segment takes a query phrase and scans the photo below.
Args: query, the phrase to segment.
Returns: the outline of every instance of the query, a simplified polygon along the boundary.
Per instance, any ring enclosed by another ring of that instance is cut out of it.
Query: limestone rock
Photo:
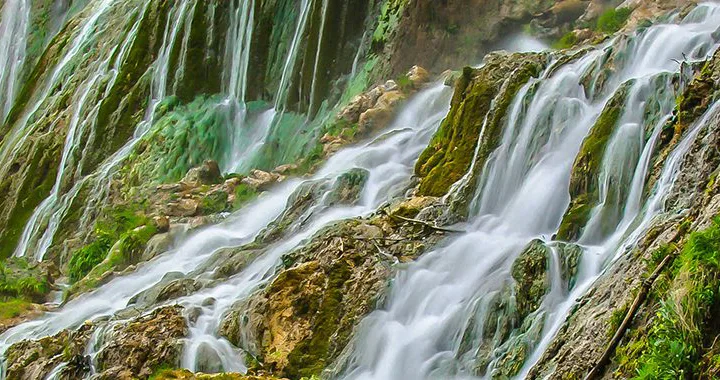
[[[84,357],[84,350],[94,327],[92,324],[86,323],[76,331],[64,330],[56,335],[36,340],[26,340],[12,345],[6,352],[7,380],[32,380],[45,378],[53,369],[63,362],[70,362],[60,374],[61,379],[68,379],[82,378],[90,369],[89,364]]]
[[[419,88],[430,80],[430,74],[423,68],[419,66],[415,65],[410,70],[406,75],[416,89]]]
[[[265,190],[282,179],[281,175],[274,173],[266,172],[261,170],[252,170],[249,176],[242,179],[240,182],[256,190]]]
[[[168,306],[155,310],[151,314],[137,318],[126,324],[117,325],[106,339],[108,343],[98,354],[97,359],[101,378],[115,378],[130,374],[134,377],[147,377],[152,374],[155,368],[165,365],[178,364],[182,349],[182,339],[188,334],[188,328],[180,306]]]
[[[207,160],[200,166],[190,169],[181,182],[192,184],[203,184],[207,185],[219,183],[223,179],[217,162],[212,160]]]
[[[549,271],[549,265],[550,255],[549,248],[540,240],[534,240],[525,248],[513,264],[511,273],[516,282],[515,291],[518,312],[521,318],[524,318],[538,308],[543,298],[549,289],[550,284]]]

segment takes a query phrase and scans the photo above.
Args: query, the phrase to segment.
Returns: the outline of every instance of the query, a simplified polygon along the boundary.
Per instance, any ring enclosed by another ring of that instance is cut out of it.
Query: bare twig
[[[399,219],[408,222],[419,224],[434,230],[443,232],[454,233],[462,233],[467,232],[462,230],[457,230],[440,227],[434,225],[417,219],[408,218],[398,215],[390,215],[391,217]]]

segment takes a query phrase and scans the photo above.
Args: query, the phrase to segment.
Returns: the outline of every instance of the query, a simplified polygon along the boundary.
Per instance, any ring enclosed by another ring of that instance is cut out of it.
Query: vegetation
[[[623,27],[631,13],[631,9],[622,7],[624,8],[612,8],[607,10],[598,17],[596,28],[597,31],[609,34],[614,33],[621,29]]]
[[[17,298],[22,299],[40,301],[50,290],[50,284],[46,275],[42,274],[37,268],[33,267],[23,258],[14,258],[7,260],[4,264],[0,261],[0,299],[13,299]]]
[[[74,252],[71,257],[68,267],[68,272],[72,282],[76,282],[84,277],[107,258],[109,253],[117,241],[124,241],[127,246],[138,232],[134,232],[139,226],[150,225],[149,219],[143,215],[136,212],[130,208],[124,208],[111,210],[111,215],[97,223],[94,235],[91,242]],[[146,233],[152,230],[153,235],[156,232],[153,227],[140,229]],[[148,236],[145,243],[149,238]]]
[[[68,266],[68,273],[72,282],[78,281],[88,273],[97,265],[102,262],[111,248],[114,241],[110,234],[102,230],[98,230],[94,241],[75,252],[72,256]]]
[[[39,268],[30,264],[23,258],[12,258],[0,263],[0,321],[17,317],[25,313],[34,309],[33,304],[44,302],[45,296],[50,292],[51,288],[50,282],[48,276]]]
[[[632,375],[637,379],[703,378],[703,369],[701,363],[706,347],[710,346],[719,333],[712,319],[720,305],[720,219],[716,219],[707,230],[692,233],[665,276],[659,279],[652,294],[655,304],[655,309],[651,322],[645,330],[635,331],[629,342],[618,350],[616,359],[625,375]],[[712,367],[716,354],[705,358],[706,367]]]
[[[570,31],[562,36],[560,39],[553,44],[553,48],[560,50],[570,48],[574,46],[577,42],[577,36],[574,31]]]
[[[32,303],[24,299],[15,298],[7,301],[0,301],[0,320],[5,320],[17,317],[33,309]]]
[[[236,209],[249,202],[253,199],[258,195],[257,191],[251,187],[245,184],[241,183],[235,189],[235,198],[233,204],[233,208]]]

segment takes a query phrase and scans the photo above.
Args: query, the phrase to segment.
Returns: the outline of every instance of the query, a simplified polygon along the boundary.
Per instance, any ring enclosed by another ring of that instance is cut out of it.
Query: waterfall
[[[112,176],[120,163],[132,152],[134,147],[152,126],[154,110],[158,103],[168,95],[169,85],[171,52],[180,39],[181,55],[186,51],[192,11],[195,3],[189,0],[183,0],[174,6],[169,14],[160,54],[154,64],[151,86],[150,104],[144,120],[136,126],[133,136],[126,144],[107,158],[93,174],[78,179],[76,175],[82,171],[82,160],[76,162],[72,158],[80,148],[78,139],[89,129],[94,131],[99,104],[87,107],[86,103],[91,93],[101,91],[101,85],[110,90],[124,62],[129,49],[137,34],[143,17],[146,13],[151,2],[145,0],[133,25],[122,41],[113,49],[107,53],[107,57],[99,61],[94,73],[77,88],[79,96],[74,104],[74,111],[63,147],[62,156],[54,185],[49,195],[35,210],[26,224],[22,235],[15,252],[15,256],[24,256],[32,252],[36,260],[42,260],[52,243],[62,220],[83,186],[91,183],[93,187],[80,223],[87,229],[92,223],[91,211],[104,201]],[[80,33],[76,38],[73,45],[57,68],[47,87],[47,92],[42,95],[31,114],[40,110],[41,104],[49,95],[50,88],[63,78],[65,66],[71,63],[87,44],[92,44],[103,29],[95,27],[98,21],[112,5],[112,1],[105,0],[93,9],[93,13],[86,21]],[[67,175],[75,175],[73,186],[69,191],[63,192],[62,186]],[[30,125],[28,116],[19,124],[22,131]],[[185,35],[179,36],[184,25]],[[101,84],[109,76],[109,81]],[[82,149],[83,157],[86,152]]]
[[[29,29],[30,7],[29,0],[7,0],[2,8],[2,17],[0,21],[0,125],[2,125],[11,109],[18,90],[19,76],[23,66]]]
[[[242,6],[238,8],[239,16],[235,15],[236,31],[232,33],[239,38],[242,34],[243,41],[233,47],[232,54],[230,82],[230,102],[238,102],[238,110],[231,116],[233,127],[231,143],[228,162],[223,165],[224,170],[230,172],[241,172],[252,169],[253,160],[262,147],[275,126],[280,122],[286,110],[286,103],[292,80],[296,72],[297,60],[306,30],[310,21],[310,15],[313,5],[313,0],[300,0],[297,19],[293,34],[282,67],[280,79],[277,90],[274,94],[274,106],[258,116],[250,117],[246,111],[245,100],[248,64],[253,26],[253,18],[254,0],[242,2]],[[320,49],[318,45],[318,55]],[[248,12],[247,16],[243,15]]]
[[[630,86],[623,115],[606,152],[600,175],[603,188],[601,198],[580,241],[585,252],[582,256],[576,287],[568,289],[560,283],[557,251],[550,268],[552,285],[539,310],[529,315],[518,338],[527,341],[528,356],[513,359],[524,360],[526,365],[516,375],[521,378],[525,376],[558,331],[576,298],[584,293],[613,258],[625,251],[623,246],[633,245],[647,228],[654,215],[662,210],[662,199],[671,187],[681,161],[698,132],[707,122],[708,115],[691,129],[669,157],[654,194],[644,208],[640,207],[650,156],[660,128],[670,116],[674,97],[659,99],[659,121],[647,120],[643,105],[655,95],[650,84],[678,71],[684,56],[693,61],[705,60],[717,48],[713,34],[720,20],[720,8],[715,5],[704,5],[695,10],[680,24],[660,24],[638,32],[625,45],[620,37],[586,53],[583,57],[556,70],[549,70],[536,80],[532,80],[518,94],[510,107],[501,143],[485,164],[473,203],[469,232],[444,246],[426,254],[397,275],[385,304],[364,319],[342,357],[329,372],[330,376],[343,379],[458,378],[481,376],[500,376],[500,366],[510,342],[489,349],[485,362],[477,362],[483,340],[496,341],[482,332],[492,304],[513,281],[510,267],[526,245],[536,237],[555,247],[550,237],[556,232],[570,200],[567,191],[572,167],[583,141],[613,94],[623,86]],[[603,64],[607,49],[619,50],[616,65],[603,90],[587,96],[581,79]],[[610,199],[611,188],[618,179],[632,189],[618,199]],[[612,220],[616,227],[610,235],[597,230],[596,218]],[[651,122],[651,135],[646,143],[639,128]]]
[[[242,272],[223,283],[176,301],[187,307],[202,307],[202,313],[191,327],[191,334],[184,354],[183,365],[189,368],[195,368],[198,348],[203,344],[209,345],[221,357],[224,370],[241,370],[245,367],[238,359],[237,350],[216,335],[219,317],[236,301],[248,295],[272,277],[282,256],[323,227],[341,219],[367,214],[387,200],[392,189],[410,178],[415,161],[428,142],[448,110],[452,90],[442,85],[436,85],[416,95],[405,107],[383,136],[360,145],[344,149],[332,157],[309,181],[324,179],[331,181],[354,167],[369,170],[368,182],[363,191],[360,204],[353,206],[315,206],[316,213],[308,225],[279,242],[269,252],[257,258]],[[194,273],[220,249],[239,246],[252,241],[258,233],[280,214],[291,195],[304,181],[292,180],[237,212],[225,222],[190,235],[176,248],[152,261],[139,266],[135,272],[115,279],[93,291],[69,302],[55,312],[46,314],[44,318],[23,324],[0,335],[0,353],[4,353],[10,345],[24,339],[51,335],[89,320],[110,316],[127,307],[131,298],[160,281],[168,272]],[[210,307],[202,304],[209,296],[217,300]],[[91,347],[103,339],[93,336]],[[88,347],[92,357],[98,348]]]

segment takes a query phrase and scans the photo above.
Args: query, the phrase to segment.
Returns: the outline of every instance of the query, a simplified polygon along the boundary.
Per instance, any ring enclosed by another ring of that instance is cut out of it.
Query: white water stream
[[[582,142],[614,91],[632,78],[624,112],[604,158],[600,175],[601,199],[579,241],[584,250],[576,287],[567,289],[560,285],[557,264],[551,269],[552,286],[540,309],[544,316],[541,335],[519,376],[524,377],[551,341],[577,297],[585,293],[609,262],[635,243],[663,207],[663,198],[670,190],[682,160],[698,132],[719,106],[715,105],[687,134],[669,157],[651,198],[643,205],[644,186],[655,141],[672,108],[673,96],[663,97],[654,94],[652,83],[670,72],[678,72],[683,55],[696,61],[712,53],[717,44],[712,35],[720,23],[720,7],[707,5],[694,10],[681,25],[656,25],[618,46],[625,53],[600,96],[588,96],[580,84],[584,75],[602,62],[609,43],[525,86],[511,105],[500,147],[492,154],[483,171],[473,205],[468,233],[425,255],[396,276],[385,307],[364,319],[337,370],[336,377],[352,379],[450,378],[475,376],[474,356],[460,350],[462,337],[472,323],[482,319],[482,306],[511,280],[509,267],[525,245],[536,237],[548,241],[556,231],[570,200],[567,191],[571,168]],[[241,272],[221,284],[174,301],[202,312],[191,324],[182,366],[196,370],[201,353],[215,352],[224,371],[244,370],[238,350],[217,335],[218,323],[228,308],[273,277],[282,256],[330,222],[371,212],[404,185],[412,173],[414,162],[447,112],[451,90],[439,85],[418,93],[406,106],[383,138],[339,151],[312,179],[333,179],[353,168],[365,168],[370,174],[359,203],[353,206],[315,206],[313,218],[297,232],[289,234]],[[14,342],[51,335],[89,320],[107,317],[127,307],[132,297],[154,285],[168,272],[190,273],[201,267],[219,249],[248,243],[283,211],[286,202],[302,182],[293,179],[269,192],[222,223],[194,232],[174,249],[122,276],[38,319],[18,326],[0,335],[0,355]],[[61,219],[79,189],[78,184],[67,194],[59,194],[59,188],[37,209],[17,251],[20,256],[35,251],[40,259],[55,234],[51,227]],[[254,1],[243,1],[234,16],[232,38],[241,48],[232,52],[233,62],[228,92],[240,105],[243,120]],[[285,100],[312,0],[302,0],[294,37],[285,62],[275,107],[259,116],[268,127],[255,130],[243,152],[260,147]],[[163,49],[156,63],[151,110],[167,93],[168,57],[178,38],[186,48],[179,26],[195,3],[182,0],[168,21]],[[74,153],[74,140],[86,123],[79,119],[87,105],[85,100],[100,76],[91,76],[76,95],[77,104],[68,131],[58,185]],[[66,65],[97,30],[92,26],[113,1],[104,0],[83,28],[50,79],[47,89],[62,75]],[[136,129],[135,137],[101,166],[97,175],[104,180],[131,150],[150,125],[147,120]],[[644,108],[649,101],[660,102],[660,118],[652,123],[647,141]],[[0,148],[0,159],[6,160],[17,139],[24,139],[24,125]],[[102,331],[95,333],[86,353],[93,357],[102,346]],[[49,238],[36,241],[40,223],[48,224]],[[101,70],[116,69],[118,62],[103,61]],[[620,183],[630,187],[626,195],[613,190]],[[490,375],[498,360],[492,360],[486,373]],[[617,227],[606,230],[609,219]],[[41,106],[39,102],[23,123]],[[128,47],[129,36],[121,49]]]
[[[16,95],[19,89],[18,80],[25,59],[27,42],[29,30],[30,6],[30,0],[7,0],[2,8],[2,17],[0,21],[0,126],[4,122],[12,106]]]
[[[103,85],[107,92],[111,90],[125,60],[126,55],[138,32],[142,18],[151,2],[147,0],[138,11],[140,15],[122,41],[113,49],[107,52],[107,58],[99,60],[92,75],[78,86],[75,100],[55,183],[49,195],[34,211],[27,223],[15,251],[15,256],[24,256],[32,253],[35,260],[42,260],[52,243],[61,221],[81,189],[91,181],[93,188],[87,204],[93,205],[104,201],[109,184],[109,180],[114,171],[147,132],[152,124],[152,115],[157,104],[167,96],[171,52],[178,42],[186,50],[190,18],[195,2],[188,0],[182,0],[170,10],[160,54],[154,64],[150,102],[145,120],[138,124],[132,137],[124,146],[107,158],[93,174],[85,177],[77,176],[82,170],[83,159],[77,160],[72,159],[78,150],[86,153],[77,140],[91,127],[93,132],[95,120],[100,104],[86,105],[90,95],[100,90],[98,86]],[[104,0],[95,6],[78,35],[47,83],[45,93],[40,97],[32,111],[18,123],[15,131],[26,132],[24,136],[17,134],[22,139],[30,135],[26,130],[30,124],[30,117],[37,112],[49,94],[50,89],[61,80],[67,80],[65,67],[81,57],[85,48],[92,45],[105,30],[96,25],[114,3],[109,0]],[[73,175],[73,185],[68,192],[62,188],[68,175]],[[86,224],[91,223],[89,205],[80,220]],[[186,26],[185,36],[179,36],[182,25]],[[2,147],[12,146],[12,139]],[[23,142],[14,142],[18,148]],[[115,55],[115,60],[109,60]]]

